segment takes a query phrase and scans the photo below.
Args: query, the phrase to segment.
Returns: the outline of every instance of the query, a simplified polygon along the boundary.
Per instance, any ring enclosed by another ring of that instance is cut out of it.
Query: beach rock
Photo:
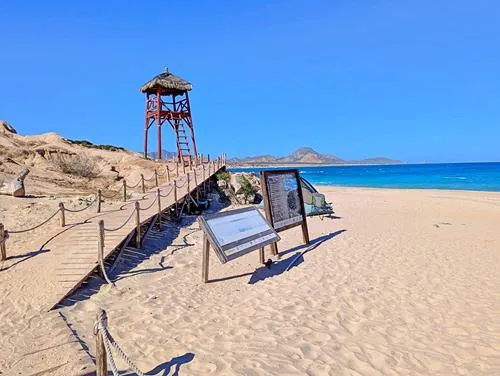
[[[30,171],[28,168],[24,168],[18,175],[18,176],[13,179],[9,181],[0,182],[0,194],[5,195],[9,195],[15,197],[21,197],[25,196],[24,180]]]
[[[251,203],[256,204],[257,204],[257,205],[261,203],[263,199],[263,197],[261,193],[257,192],[254,195],[253,202]]]
[[[17,134],[17,132],[14,127],[13,127],[5,121],[4,120],[0,120],[0,131],[3,133],[9,132],[10,133]]]

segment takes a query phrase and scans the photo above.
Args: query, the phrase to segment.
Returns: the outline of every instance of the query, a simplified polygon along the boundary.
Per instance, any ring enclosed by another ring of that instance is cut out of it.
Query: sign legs
[[[203,245],[203,251],[202,272],[202,279],[203,283],[207,283],[208,281],[209,261],[209,254],[210,244],[207,236],[205,235],[204,234]]]

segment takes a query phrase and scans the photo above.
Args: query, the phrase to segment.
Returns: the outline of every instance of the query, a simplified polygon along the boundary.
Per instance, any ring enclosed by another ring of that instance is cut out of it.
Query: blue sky
[[[2,0],[0,4],[0,116],[25,134],[55,131],[69,138],[120,145],[140,152],[142,145],[145,100],[138,87],[166,68],[192,82],[191,103],[199,151],[214,154],[225,151],[231,156],[266,154],[284,155],[301,146],[310,146],[321,152],[335,154],[346,159],[386,156],[412,162],[500,161],[500,1],[429,0],[287,1],[147,1],[20,1]],[[167,128],[163,132],[165,148],[173,149],[173,133]]]

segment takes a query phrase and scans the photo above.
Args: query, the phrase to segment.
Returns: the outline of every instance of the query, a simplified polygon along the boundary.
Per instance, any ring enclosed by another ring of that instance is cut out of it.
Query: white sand
[[[179,371],[179,375],[380,375],[400,374],[499,375],[500,371],[500,193],[336,188],[322,188],[334,205],[337,218],[311,218],[308,222],[312,240],[328,235],[329,239],[304,256],[298,265],[287,272],[282,271],[299,250],[301,235],[298,228],[284,232],[279,246],[284,256],[269,270],[259,267],[257,251],[222,266],[211,253],[210,284],[201,284],[201,233],[196,222],[180,229],[165,231],[163,239],[155,233],[147,241],[148,258],[130,271],[122,271],[116,288],[102,287],[99,293],[62,311],[82,341],[94,352],[93,324],[97,305],[107,309],[111,333],[142,370],[165,375]],[[8,366],[4,374],[29,374],[26,353],[19,342],[7,336],[5,328],[0,337],[0,363]],[[38,357],[32,369],[44,370],[56,363],[65,365],[46,374],[63,375],[89,372],[88,366],[70,359],[77,350],[61,348],[59,362]],[[20,314],[21,327],[30,328],[31,324]],[[3,360],[6,345],[11,356]],[[168,233],[176,237],[169,246]]]

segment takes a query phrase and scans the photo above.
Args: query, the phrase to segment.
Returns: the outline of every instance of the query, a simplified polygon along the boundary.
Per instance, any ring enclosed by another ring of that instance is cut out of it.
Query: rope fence
[[[101,188],[86,207],[78,209],[69,209],[64,206],[64,203],[59,203],[58,209],[43,221],[36,225],[25,229],[11,230],[5,229],[4,223],[0,223],[0,261],[6,260],[7,256],[6,245],[7,240],[11,234],[21,234],[36,230],[49,222],[59,214],[61,227],[66,227],[66,212],[73,213],[80,213],[90,208],[97,202],[97,213],[101,213],[101,205],[104,199],[111,199],[117,196],[123,191],[123,201],[127,202],[127,188],[133,189],[142,183],[142,190],[145,194],[145,181],[149,182],[155,180],[156,187],[159,187],[158,180],[159,175],[156,169],[154,173],[149,179],[145,179],[142,173],[141,178],[135,185],[129,186],[124,178],[121,189],[111,195],[103,195]],[[190,178],[187,174],[187,179],[180,185],[178,185],[178,180],[174,180],[170,190],[165,194],[161,194],[160,188],[157,190],[155,199],[145,208],[141,208],[138,201],[135,202],[135,208],[123,224],[115,228],[104,228],[104,221],[99,229],[99,235],[102,229],[102,242],[100,234],[99,238],[100,250],[104,248],[104,233],[119,231],[130,221],[135,213],[136,219],[136,243],[140,247],[141,238],[140,229],[140,211],[146,211],[152,208],[157,201],[158,205],[158,215],[160,218],[162,213],[160,198],[164,198],[169,196],[174,190],[174,204],[177,211],[177,188],[183,188],[187,184],[190,189]],[[201,156],[195,160],[196,165],[193,169],[192,159],[189,160],[189,168],[193,173],[195,181],[195,185],[197,185],[198,162],[200,161],[203,175],[203,180],[205,180],[205,166],[203,163],[203,157]],[[216,161],[210,161],[210,157],[208,156],[207,164],[210,177],[211,164],[213,169],[212,173],[216,171]],[[225,161],[225,154],[217,158],[217,169],[221,168]],[[98,259],[106,279],[108,279],[104,269],[103,260],[100,259],[101,251],[98,252]],[[163,174],[167,173],[170,182],[170,167],[167,165]],[[177,177],[179,170],[179,163],[176,161],[176,166],[172,169],[177,171]],[[185,163],[182,163],[184,172],[186,172]]]
[[[120,375],[114,359],[112,350],[115,350],[116,354],[128,365],[129,369],[136,373],[139,376],[144,376],[144,373],[131,361],[109,332],[106,312],[101,308],[99,308],[96,315],[96,321],[94,327],[94,335],[96,339],[96,372],[97,376],[108,376],[108,364],[110,368],[113,376],[118,376]]]

